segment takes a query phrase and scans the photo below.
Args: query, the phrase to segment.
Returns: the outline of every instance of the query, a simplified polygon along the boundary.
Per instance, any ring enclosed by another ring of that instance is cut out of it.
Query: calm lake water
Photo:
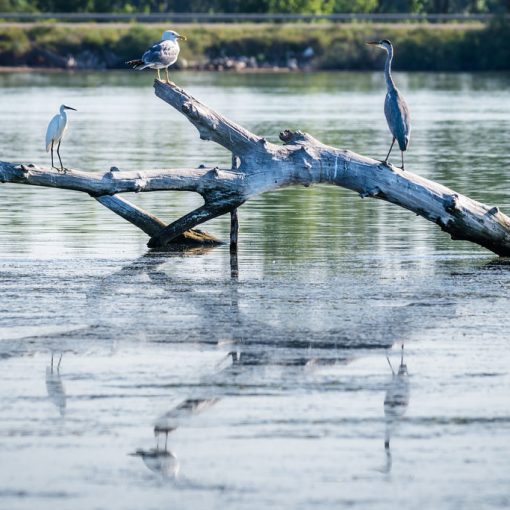
[[[237,277],[226,246],[158,254],[147,252],[145,235],[84,194],[8,184],[0,185],[0,460],[0,507],[11,510],[41,508],[62,509],[259,508],[462,509],[510,507],[510,365],[509,312],[510,264],[473,244],[452,241],[433,224],[393,206],[332,187],[290,189],[260,196],[240,209],[240,245]],[[229,166],[231,156],[219,146],[201,141],[187,120],[153,95],[151,73],[114,72],[106,74],[0,74],[0,160],[49,164],[43,145],[47,122],[63,102],[76,108],[62,152],[65,165],[91,171],[209,165]],[[411,106],[414,126],[406,168],[510,213],[510,75],[397,74],[397,79]],[[173,79],[206,103],[273,142],[284,128],[300,128],[333,145],[383,159],[391,141],[383,115],[384,83],[381,73],[249,75],[180,73]],[[126,197],[170,222],[201,202],[194,194],[154,193]],[[205,227],[226,241],[229,227],[228,219],[217,219]]]

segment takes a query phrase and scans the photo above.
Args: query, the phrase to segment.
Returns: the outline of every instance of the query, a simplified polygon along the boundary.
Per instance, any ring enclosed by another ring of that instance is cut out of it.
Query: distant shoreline
[[[240,24],[178,25],[178,30],[188,37],[188,41],[181,44],[181,55],[177,64],[179,68],[204,71],[268,72],[351,70],[380,70],[384,54],[364,43],[375,38],[391,39],[395,47],[395,68],[402,71],[495,71],[510,70],[510,23],[499,21],[488,25],[478,24],[380,24],[358,23],[328,24]],[[14,69],[29,72],[44,69],[56,69],[73,71],[90,70],[124,69],[126,60],[140,57],[147,47],[160,39],[163,25],[83,23],[52,23],[26,24],[0,23],[0,72]]]

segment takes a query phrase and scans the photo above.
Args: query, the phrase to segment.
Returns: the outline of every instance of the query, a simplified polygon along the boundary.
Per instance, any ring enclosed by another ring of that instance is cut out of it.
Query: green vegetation
[[[252,57],[261,65],[285,66],[289,58],[296,58],[299,64],[308,64],[317,69],[371,69],[380,68],[382,53],[366,46],[365,41],[375,38],[390,38],[396,46],[395,68],[405,70],[510,70],[510,25],[500,21],[485,28],[445,27],[439,29],[432,26],[384,27],[364,24],[316,26],[288,25],[232,25],[217,27],[192,25],[178,29],[188,36],[188,41],[182,44],[182,57],[190,63],[208,61],[221,57]],[[89,26],[77,25],[72,28],[60,25],[42,24],[25,29],[0,25],[0,65],[14,66],[19,65],[66,67],[64,60],[72,57],[79,67],[99,68],[123,67],[123,61],[140,56],[147,47],[161,37],[161,27],[135,25],[125,28],[105,25]],[[303,58],[303,51],[312,47],[314,56],[311,61]]]
[[[247,12],[260,13],[311,13],[324,14],[348,12],[371,12],[428,13],[462,13],[509,12],[509,2],[504,0],[127,0],[0,0],[0,12],[118,12],[196,12],[229,13]]]

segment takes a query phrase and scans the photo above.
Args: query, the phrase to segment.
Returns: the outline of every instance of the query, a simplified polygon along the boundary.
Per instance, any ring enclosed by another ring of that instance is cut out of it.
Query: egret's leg
[[[53,153],[54,147],[54,143],[52,140],[51,149],[51,164],[52,168],[57,168],[54,165],[54,157]]]
[[[402,164],[401,169],[404,171],[405,170],[404,165],[404,153],[405,152],[401,151],[401,156]]]
[[[387,361],[389,365],[393,375],[395,375],[395,373],[393,368],[391,364],[391,362],[388,356],[386,356]]]
[[[387,164],[387,162],[393,147],[396,139],[394,138],[396,137],[394,137],[388,153],[383,163]]]
[[[60,170],[65,173],[66,169],[64,169],[60,154],[59,150],[60,148],[61,141],[59,141],[57,148],[57,154],[59,159],[60,165]]]
[[[63,353],[61,353],[60,356],[57,366],[57,373],[59,373],[61,363],[62,359]]]

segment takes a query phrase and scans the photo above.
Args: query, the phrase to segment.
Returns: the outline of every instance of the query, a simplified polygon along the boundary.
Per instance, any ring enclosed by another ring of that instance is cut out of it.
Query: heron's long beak
[[[64,108],[67,109],[75,111],[76,111],[78,110],[74,108],[69,106],[64,105]]]
[[[370,41],[365,44],[369,45],[379,45],[379,42],[377,41]]]
[[[187,37],[182,35],[178,35],[177,38],[178,39],[185,41],[187,40]]]

